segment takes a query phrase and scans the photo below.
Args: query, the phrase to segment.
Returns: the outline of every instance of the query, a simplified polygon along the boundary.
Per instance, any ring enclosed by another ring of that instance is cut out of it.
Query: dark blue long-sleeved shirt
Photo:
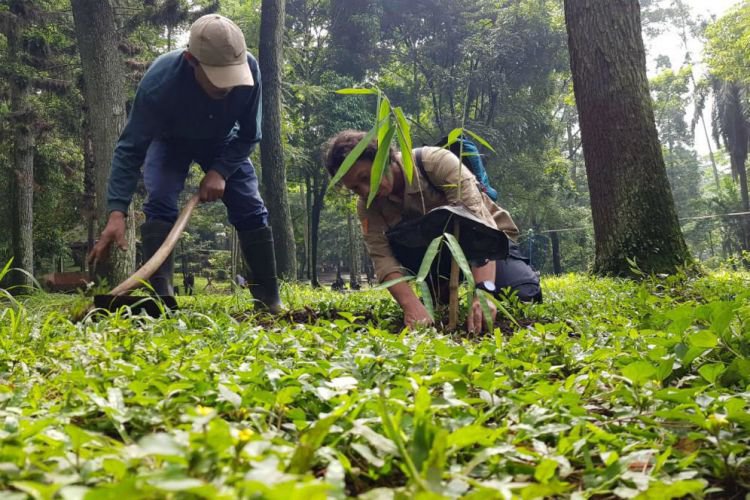
[[[262,109],[261,100],[261,77],[257,61],[248,52],[248,62],[256,85],[235,87],[225,98],[218,100],[210,98],[200,87],[195,78],[193,69],[183,56],[183,50],[179,49],[160,56],[152,64],[139,84],[127,124],[120,137],[114,152],[108,187],[108,211],[118,210],[126,213],[136,187],[147,149],[154,139],[225,143],[222,152],[209,168],[218,172],[226,179],[232,175],[260,141]]]

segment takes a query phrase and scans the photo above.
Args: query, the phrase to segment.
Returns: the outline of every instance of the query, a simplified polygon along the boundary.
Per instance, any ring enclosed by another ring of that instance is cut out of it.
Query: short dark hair
[[[331,177],[335,176],[345,159],[349,154],[365,136],[367,132],[349,129],[340,132],[333,136],[326,142],[324,152],[324,164],[326,169]],[[373,138],[357,159],[357,161],[364,160],[374,161],[376,155],[378,150],[377,138]],[[389,163],[395,162],[395,151],[393,147],[389,147]]]

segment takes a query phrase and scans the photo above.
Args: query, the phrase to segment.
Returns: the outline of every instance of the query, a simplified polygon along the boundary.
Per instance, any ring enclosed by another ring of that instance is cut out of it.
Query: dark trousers
[[[143,209],[147,220],[156,219],[174,223],[178,215],[178,197],[182,190],[191,165],[194,161],[199,164],[204,172],[208,171],[223,149],[223,143],[219,142],[174,140],[176,141],[154,140],[149,147],[144,162],[144,180],[147,196]],[[226,181],[226,186],[222,200],[227,209],[229,221],[238,230],[252,230],[268,225],[268,213],[259,192],[258,180],[252,163],[247,158],[239,168]]]

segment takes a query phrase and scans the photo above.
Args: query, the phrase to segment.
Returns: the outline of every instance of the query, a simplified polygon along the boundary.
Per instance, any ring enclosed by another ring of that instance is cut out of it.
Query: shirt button
[[[213,114],[209,114],[209,119],[213,119],[214,115],[213,117]]]

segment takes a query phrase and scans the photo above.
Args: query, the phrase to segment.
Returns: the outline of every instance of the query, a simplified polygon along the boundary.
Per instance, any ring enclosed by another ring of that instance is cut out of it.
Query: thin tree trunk
[[[588,0],[565,0],[565,14],[568,34],[570,59],[590,193],[596,245],[595,271],[602,274],[630,275],[628,259],[634,258],[640,269],[648,273],[672,273],[690,257],[681,232],[657,134],[646,72],[645,52],[641,32],[639,4],[637,0],[592,1]]]
[[[311,284],[314,288],[320,286],[317,263],[318,263],[318,253],[319,231],[321,213],[324,207],[324,202],[328,181],[326,176],[322,180],[317,177],[313,177],[313,200],[311,218],[311,232],[310,236],[311,256]]]
[[[13,267],[23,270],[27,273],[15,272],[10,275],[10,284],[21,288],[14,288],[12,292],[25,293],[33,283],[32,278],[34,270],[33,216],[34,156],[33,115],[29,102],[30,82],[26,76],[17,74],[10,80],[10,103],[13,116],[13,144],[12,148],[13,170],[10,182],[11,186],[12,214],[13,220],[12,225]],[[7,38],[9,60],[16,65],[21,65],[22,28],[17,24],[13,24],[8,31]]]
[[[291,215],[288,199],[281,132],[282,110],[281,87],[281,78],[283,58],[283,35],[285,12],[285,0],[262,0],[259,52],[259,60],[263,77],[263,109],[261,151],[264,191],[270,222],[274,231],[276,263],[279,274],[286,279],[293,280],[297,278],[296,248]]]
[[[561,258],[560,251],[560,239],[559,234],[556,230],[550,233],[550,237],[552,245],[553,268],[553,272],[556,276],[562,274]]]
[[[350,270],[350,289],[358,289],[360,285],[360,277],[361,273],[359,265],[361,260],[360,255],[360,248],[357,229],[352,213],[348,211],[347,216],[347,225],[349,241],[350,255],[350,262],[349,266]]]
[[[106,225],[108,214],[106,205],[107,189],[113,151],[126,121],[125,105],[124,72],[122,61],[117,47],[119,42],[116,28],[114,11],[109,0],[71,0],[83,76],[87,118],[90,125],[95,172],[96,212],[100,229]],[[131,205],[127,221],[126,238],[129,246],[126,251],[112,249],[106,268],[102,270],[111,283],[123,282],[134,270],[136,253],[134,212]]]
[[[748,184],[746,167],[744,158],[738,157],[738,155],[731,155],[731,162],[733,166],[733,170],[737,172],[741,197],[742,211],[746,212],[750,211],[750,197],[748,193]],[[746,251],[750,250],[750,218],[746,215],[741,216],[742,240],[742,249]]]

